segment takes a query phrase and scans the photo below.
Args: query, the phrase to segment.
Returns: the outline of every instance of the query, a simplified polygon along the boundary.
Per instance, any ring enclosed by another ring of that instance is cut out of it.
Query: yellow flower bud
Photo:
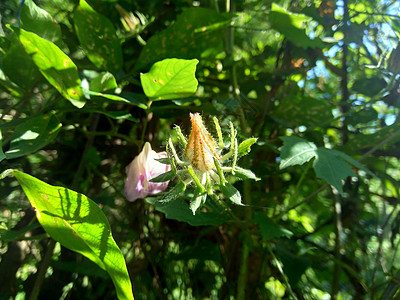
[[[215,167],[214,160],[214,156],[217,160],[221,159],[217,149],[217,144],[213,138],[207,130],[204,125],[201,117],[199,113],[194,114],[190,113],[190,117],[192,125],[192,130],[190,134],[189,139],[185,151],[185,156],[188,157],[193,167],[201,171],[205,172],[210,170]]]

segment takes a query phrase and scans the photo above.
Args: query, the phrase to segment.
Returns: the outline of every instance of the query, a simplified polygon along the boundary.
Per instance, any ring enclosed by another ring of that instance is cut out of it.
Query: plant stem
[[[34,285],[31,293],[29,297],[29,300],[36,300],[38,297],[41,286],[44,279],[50,262],[53,254],[56,243],[56,241],[52,239],[50,239],[43,259],[40,265]]]

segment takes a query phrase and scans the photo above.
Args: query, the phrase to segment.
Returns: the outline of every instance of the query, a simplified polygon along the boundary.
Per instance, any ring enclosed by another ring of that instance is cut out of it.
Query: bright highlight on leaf
[[[117,293],[119,299],[133,299],[132,288],[129,276],[123,255],[112,237],[110,226],[105,215],[95,202],[83,195],[63,187],[52,186],[41,181],[34,177],[18,171],[11,171],[5,174],[11,173],[16,177],[36,212],[37,219],[49,235],[63,246],[81,254],[85,256],[94,262],[103,269],[108,272],[114,283]]]
[[[81,82],[76,65],[72,61],[72,60],[53,43],[42,38],[33,33],[20,29],[14,29],[27,54],[31,55],[34,62],[42,74],[48,81],[52,85],[68,100],[76,107],[81,108],[85,105],[86,101],[81,86]]]

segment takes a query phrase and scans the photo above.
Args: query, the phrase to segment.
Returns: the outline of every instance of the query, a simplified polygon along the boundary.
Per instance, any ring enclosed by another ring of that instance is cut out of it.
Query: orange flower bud
[[[192,128],[187,145],[185,151],[185,156],[188,157],[193,167],[201,171],[205,172],[210,170],[214,168],[215,166],[213,158],[214,157],[219,160],[221,159],[217,149],[217,144],[213,138],[207,130],[204,125],[201,117],[199,113],[194,114],[190,113]]]

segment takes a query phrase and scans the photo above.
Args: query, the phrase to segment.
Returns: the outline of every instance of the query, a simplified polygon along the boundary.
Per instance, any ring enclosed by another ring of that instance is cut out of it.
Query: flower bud
[[[168,181],[159,183],[150,182],[151,179],[170,170],[170,165],[159,163],[156,159],[167,157],[167,152],[162,152],[158,153],[152,150],[150,143],[146,142],[140,154],[134,158],[134,160],[126,167],[127,179],[125,183],[125,195],[129,201],[134,201],[139,198],[144,198],[150,194],[156,194],[165,190],[168,185]]]
[[[210,170],[215,167],[214,161],[214,157],[219,160],[221,159],[217,149],[217,144],[213,138],[207,130],[204,125],[201,117],[199,113],[194,114],[190,113],[190,117],[192,125],[192,130],[190,134],[189,139],[185,151],[185,156],[188,157],[193,167],[201,171],[205,172]]]

